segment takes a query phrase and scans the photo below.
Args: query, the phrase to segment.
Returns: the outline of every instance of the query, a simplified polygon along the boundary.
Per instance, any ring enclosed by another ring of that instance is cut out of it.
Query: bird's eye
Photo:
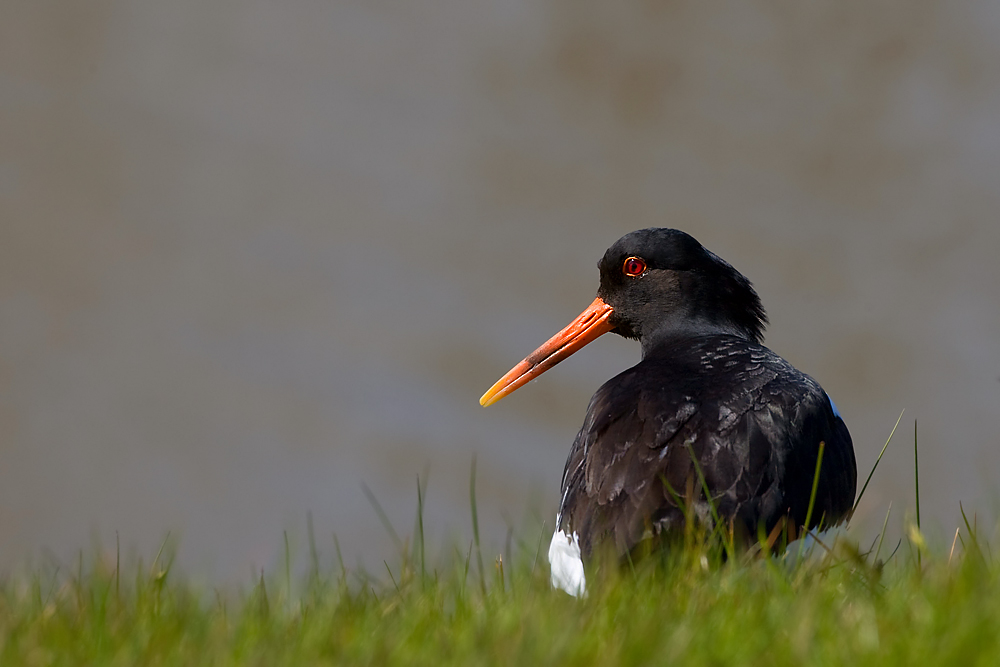
[[[644,260],[635,256],[628,258],[624,261],[622,269],[624,274],[631,277],[638,277],[646,270],[647,266]]]

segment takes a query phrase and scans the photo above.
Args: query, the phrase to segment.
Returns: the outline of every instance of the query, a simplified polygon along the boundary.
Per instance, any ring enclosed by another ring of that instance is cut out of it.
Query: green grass
[[[77,565],[73,573],[42,571],[6,580],[0,587],[0,664],[172,664],[329,665],[350,664],[686,664],[724,665],[937,664],[1000,664],[1000,571],[978,538],[963,529],[954,551],[928,552],[914,525],[911,536],[884,567],[843,542],[793,568],[782,559],[742,556],[722,558],[723,550],[692,541],[669,556],[647,558],[630,568],[606,567],[591,572],[589,596],[579,601],[549,587],[543,554],[536,560],[534,538],[510,564],[487,559],[484,594],[471,549],[455,554],[452,563],[435,570],[422,570],[419,544],[387,571],[381,584],[361,573],[336,568],[325,574],[315,570],[296,583],[285,568],[238,591],[220,592],[195,586],[157,562],[152,568],[134,565],[130,577],[119,576],[115,559],[95,558],[90,566]]]
[[[417,479],[417,512],[412,546],[400,538],[372,493],[364,489],[400,554],[379,577],[343,568],[339,544],[334,540],[339,566],[323,572],[309,520],[309,572],[301,581],[293,578],[287,534],[284,567],[239,589],[222,591],[197,586],[171,570],[171,551],[162,547],[148,568],[139,563],[123,567],[118,556],[81,559],[72,567],[50,565],[0,581],[0,665],[332,665],[355,664],[480,665],[651,665],[1000,665],[1000,566],[962,507],[963,522],[949,547],[929,548],[918,523],[908,523],[898,546],[884,540],[889,514],[869,551],[862,553],[851,538],[802,550],[793,544],[782,558],[738,552],[724,529],[705,534],[692,527],[673,548],[626,563],[597,563],[588,569],[588,597],[578,600],[550,588],[545,553],[547,530],[518,541],[509,563],[484,551],[479,539],[474,463],[469,489],[473,535],[468,544],[431,568],[425,552],[423,514],[425,486]],[[916,434],[914,446],[916,503],[919,507]]]

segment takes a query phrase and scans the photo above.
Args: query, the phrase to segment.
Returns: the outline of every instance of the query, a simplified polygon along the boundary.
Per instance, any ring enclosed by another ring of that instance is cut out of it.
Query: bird
[[[598,549],[610,549],[623,560],[647,541],[683,532],[690,513],[710,526],[714,517],[748,541],[783,527],[797,530],[832,526],[850,517],[856,489],[857,469],[851,434],[834,402],[816,381],[762,344],[767,315],[750,280],[683,230],[652,228],[630,232],[610,246],[598,263],[600,283],[595,300],[573,321],[499,379],[479,400],[484,407],[495,403],[609,331],[641,343],[642,361],[603,384],[591,398],[582,426],[571,447],[563,473],[555,528],[548,552],[552,585],[576,596],[586,594],[586,563]],[[705,491],[686,502],[678,496],[693,488],[692,481]]]

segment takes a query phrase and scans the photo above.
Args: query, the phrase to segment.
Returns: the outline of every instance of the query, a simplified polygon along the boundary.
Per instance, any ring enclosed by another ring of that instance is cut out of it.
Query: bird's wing
[[[827,526],[846,515],[853,500],[856,472],[850,437],[820,386],[765,348],[754,346],[738,355],[727,352],[727,358],[739,362],[726,372],[742,376],[706,386],[730,388],[715,394],[697,389],[704,383],[684,383],[690,372],[664,369],[656,373],[643,372],[643,363],[607,382],[592,398],[584,424],[572,446],[563,477],[559,529],[578,533],[584,553],[609,538],[622,554],[649,536],[681,528],[686,518],[679,505],[687,505],[700,521],[709,522],[712,509],[701,492],[701,473],[711,494],[713,507],[724,520],[735,519],[755,538],[758,524],[768,530],[786,514],[799,525],[804,524],[820,440],[826,445],[811,525],[823,518]]]
[[[833,525],[846,518],[853,504],[856,487],[856,464],[852,442],[848,429],[825,392],[812,378],[798,371],[775,355],[770,365],[776,375],[762,386],[754,406],[745,419],[746,436],[753,451],[753,442],[765,443],[771,450],[770,485],[759,497],[750,497],[738,492],[732,499],[737,505],[736,514],[752,529],[760,522],[769,530],[782,517],[787,516],[796,527],[805,525],[814,483],[816,487],[814,504],[808,527]],[[824,447],[817,480],[816,473],[821,442]]]
[[[567,533],[578,532],[584,553],[590,553],[593,545],[610,538],[620,554],[628,551],[650,531],[656,530],[655,523],[672,517],[676,522],[684,520],[673,493],[684,494],[688,478],[694,469],[685,441],[693,440],[700,427],[699,405],[693,396],[678,395],[667,405],[661,400],[658,392],[643,384],[640,377],[626,373],[605,384],[591,400],[584,423],[573,444],[563,475],[559,528]]]

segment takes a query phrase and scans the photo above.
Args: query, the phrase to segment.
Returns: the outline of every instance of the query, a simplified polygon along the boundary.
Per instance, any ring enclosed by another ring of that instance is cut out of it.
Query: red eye
[[[629,257],[624,262],[622,271],[629,277],[636,277],[642,274],[647,268],[645,261],[637,257]]]

